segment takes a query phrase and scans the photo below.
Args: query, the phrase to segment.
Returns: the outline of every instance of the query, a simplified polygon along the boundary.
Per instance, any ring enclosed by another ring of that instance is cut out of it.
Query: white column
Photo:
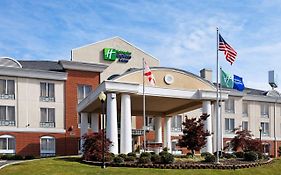
[[[202,108],[203,115],[204,114],[208,114],[210,115],[207,119],[204,124],[204,129],[209,131],[210,135],[212,132],[212,124],[211,107],[211,102],[209,101],[203,101]],[[207,152],[211,153],[213,152],[212,145],[212,135],[208,136],[207,137],[207,142],[205,146],[206,147],[202,149],[202,152]]]
[[[106,131],[106,138],[107,138],[112,142],[112,146],[110,147],[109,151],[115,154],[118,154],[118,137],[117,120],[117,107],[116,94],[114,93],[110,93],[108,94],[107,95],[107,116],[106,114],[107,119],[106,124],[107,122]]]
[[[98,121],[99,115],[96,113],[91,113],[91,128],[93,132],[98,132],[99,130],[99,119]]]
[[[131,106],[131,102],[130,95],[126,94],[122,94],[121,97],[121,119],[120,138],[120,152],[126,154],[130,152],[132,152],[132,131]]]
[[[162,143],[162,118],[160,117],[156,117],[154,118],[155,124],[155,142],[160,143]]]
[[[164,133],[164,143],[165,141],[164,146],[165,147],[167,147],[170,153],[172,151],[171,148],[171,117],[167,116],[166,118],[165,116],[165,120]]]
[[[81,148],[81,150],[84,142],[84,140],[82,138],[83,135],[87,133],[88,129],[88,113],[81,113],[81,117],[80,130],[80,136],[81,142],[80,140]]]

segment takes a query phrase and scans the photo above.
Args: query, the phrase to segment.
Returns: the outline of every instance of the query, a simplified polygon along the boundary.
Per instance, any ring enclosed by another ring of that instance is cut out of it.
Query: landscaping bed
[[[136,162],[128,162],[118,163],[110,162],[106,162],[106,166],[109,167],[122,167],[143,168],[149,168],[170,169],[234,169],[232,170],[246,168],[255,167],[268,164],[272,162],[273,159],[264,160],[260,160],[255,162],[252,162],[234,159],[225,159],[220,161],[220,164],[204,162],[204,161],[197,162],[189,161],[185,162],[181,161],[176,161],[170,164],[164,164],[146,163],[144,164]],[[88,164],[93,165],[100,166],[103,164],[100,162],[83,160],[82,162]]]

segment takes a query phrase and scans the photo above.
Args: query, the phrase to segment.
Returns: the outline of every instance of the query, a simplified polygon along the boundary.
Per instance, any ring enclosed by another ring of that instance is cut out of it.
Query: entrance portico
[[[205,124],[205,129],[211,132],[213,131],[211,125],[213,118],[211,108],[212,103],[216,98],[216,92],[213,84],[191,73],[176,69],[166,68],[152,68],[152,71],[156,79],[156,87],[149,86],[149,82],[145,81],[146,111],[146,116],[155,117],[155,142],[162,142],[162,129],[164,132],[164,140],[163,145],[171,151],[171,117],[175,115],[194,110],[203,106],[202,113],[211,114]],[[106,137],[113,142],[110,151],[115,154],[122,153],[132,152],[132,116],[142,116],[143,111],[142,98],[143,100],[142,81],[142,70],[133,70],[112,80],[108,80],[101,83],[98,88],[94,91],[78,105],[78,112],[83,113],[100,113],[101,107],[98,97],[101,91],[105,92],[107,94],[106,113]],[[213,152],[212,143],[212,135],[207,138],[206,151]],[[118,142],[118,115],[120,118],[120,145]],[[224,99],[228,98],[226,92],[222,92],[222,98]],[[161,118],[164,118],[164,125],[162,126]]]

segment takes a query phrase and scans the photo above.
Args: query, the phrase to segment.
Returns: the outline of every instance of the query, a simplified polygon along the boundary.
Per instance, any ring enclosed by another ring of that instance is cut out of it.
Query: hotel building
[[[109,39],[77,48],[71,50],[71,60],[49,61],[22,61],[4,57],[0,58],[0,154],[16,154],[42,156],[65,155],[73,155],[78,154],[83,142],[80,138],[84,134],[91,131],[96,132],[102,129],[102,122],[106,123],[106,136],[114,143],[110,150],[114,153],[127,153],[143,147],[143,112],[142,97],[143,92],[142,59],[144,59],[151,68],[156,80],[156,86],[151,86],[145,78],[146,114],[146,126],[147,148],[157,152],[166,147],[175,154],[182,154],[188,151],[175,146],[182,132],[181,124],[185,116],[192,117],[199,117],[203,112],[211,115],[205,123],[205,128],[216,135],[215,114],[216,89],[212,81],[212,70],[202,69],[200,76],[186,71],[174,68],[160,67],[159,60],[119,37]],[[275,150],[279,147],[281,138],[281,108],[279,94],[276,90],[264,91],[247,88],[242,92],[229,89],[223,89],[221,94],[222,98],[221,115],[223,143],[219,144],[226,146],[234,135],[233,128],[247,129],[251,131],[255,137],[259,138],[261,129],[262,141],[264,145],[264,151],[275,156]],[[217,140],[214,134],[207,138],[207,145],[202,151],[215,152]],[[102,91],[106,93],[107,97],[105,104],[106,108],[106,116],[101,119],[101,103],[97,97]]]

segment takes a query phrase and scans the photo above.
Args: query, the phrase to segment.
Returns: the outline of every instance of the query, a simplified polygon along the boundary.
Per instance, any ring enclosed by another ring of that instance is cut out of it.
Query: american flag
[[[144,63],[145,65],[144,76],[148,77],[148,79],[149,81],[152,86],[155,86],[155,79],[149,67],[145,61]]]
[[[231,66],[235,60],[236,56],[237,56],[237,52],[224,40],[220,34],[219,35],[219,51],[224,51],[225,56],[227,61],[230,62]]]

